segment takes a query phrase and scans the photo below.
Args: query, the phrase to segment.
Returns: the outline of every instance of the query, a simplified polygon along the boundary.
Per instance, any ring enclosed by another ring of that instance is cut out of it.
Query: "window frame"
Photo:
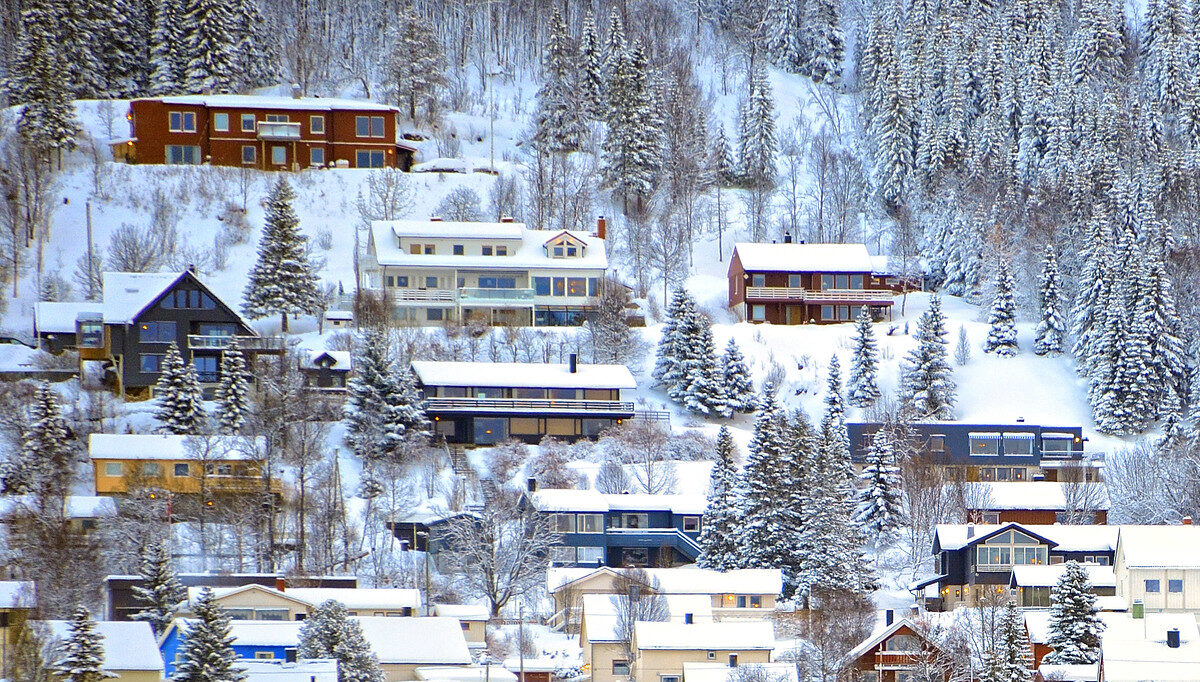
[[[213,130],[216,132],[229,132],[230,121],[228,112],[214,112],[213,117]]]
[[[139,372],[145,374],[154,374],[161,373],[162,369],[162,363],[165,355],[161,354],[146,353],[142,354],[139,354]],[[150,358],[156,358],[154,365],[154,369],[147,369],[146,360]]]
[[[765,322],[765,305],[761,304],[754,304],[750,306],[750,320],[757,322]]]
[[[271,145],[271,163],[275,166],[287,166],[287,149],[286,145]]]
[[[1161,594],[1161,581],[1158,579],[1143,579],[1143,591],[1148,594]]]
[[[164,160],[166,165],[201,165],[201,156],[200,147],[195,145],[166,145],[164,149]],[[178,159],[174,158],[176,150],[178,153]],[[190,156],[193,160],[188,160]]]
[[[257,147],[254,145],[241,145],[241,161],[243,165],[252,165],[257,163]]]
[[[156,320],[153,320],[138,324],[138,343],[145,344],[168,344],[177,341],[178,328],[176,321]],[[169,329],[170,331],[169,337],[165,338],[163,332]],[[153,330],[153,334],[147,335],[151,330]]]
[[[168,111],[168,130],[172,133],[196,133],[196,113],[189,111]]]
[[[119,461],[115,462],[110,461],[105,463],[103,476],[108,477],[122,477],[125,475],[124,468],[124,463]]]
[[[628,676],[631,670],[629,661],[625,659],[613,659],[611,665],[611,675]]]
[[[178,478],[185,478],[191,476],[190,464],[188,463],[176,462],[172,468],[172,476]],[[183,473],[180,473],[182,467]]]
[[[1167,579],[1167,593],[1183,594],[1183,579]]]
[[[251,113],[242,113],[240,116],[240,126],[241,132],[248,133],[252,133],[256,132],[257,118],[255,114]]]
[[[386,167],[386,155],[382,150],[362,149],[357,149],[355,152],[355,168],[381,168]],[[376,156],[378,156],[378,163],[376,166]],[[365,157],[366,165],[362,162]]]
[[[317,135],[324,135],[326,131],[325,126],[325,115],[318,115],[314,114],[309,116],[309,124],[310,134]]]
[[[325,149],[321,146],[313,146],[309,148],[309,166],[324,166],[326,162],[325,159]],[[315,158],[319,154],[320,159]]]

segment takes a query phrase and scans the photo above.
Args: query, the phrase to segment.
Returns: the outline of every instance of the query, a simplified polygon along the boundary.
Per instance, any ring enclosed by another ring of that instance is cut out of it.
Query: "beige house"
[[[623,634],[619,630],[620,614],[622,603],[628,597],[612,594],[587,594],[582,599],[582,620],[580,630],[580,644],[583,650],[583,661],[590,673],[593,682],[619,682],[629,676],[630,662]],[[665,599],[670,614],[668,622],[683,625],[694,623],[713,623],[711,600],[705,595],[667,595]]]
[[[95,630],[102,639],[104,658],[102,670],[114,676],[110,679],[122,682],[162,682],[165,672],[164,663],[150,625],[144,622],[95,621]],[[69,636],[69,621],[59,620],[42,621],[48,628],[50,637],[63,642]]]
[[[773,625],[767,621],[748,622],[680,623],[667,622],[638,622],[634,624],[632,645],[635,653],[631,674],[634,682],[682,682],[685,664],[701,662],[724,662],[730,667],[769,663],[775,641]]]
[[[1123,598],[1130,609],[1139,601],[1147,612],[1200,611],[1200,528],[1189,524],[1176,526],[1120,526],[1114,561],[1117,596]]]
[[[213,588],[216,601],[235,620],[293,621],[305,619],[319,605],[328,600],[334,600],[344,604],[350,616],[411,616],[419,614],[421,598],[417,589],[397,588],[287,588],[283,590],[252,584],[234,588]],[[194,603],[203,588],[189,588],[189,605]],[[190,610],[186,609],[182,615],[190,615]]]
[[[36,584],[31,581],[0,581],[0,679],[11,679],[11,673],[6,653],[18,643],[26,622],[36,605]]]
[[[483,605],[459,604],[434,604],[434,615],[442,617],[455,618],[459,620],[468,647],[473,649],[486,647],[486,624],[490,617],[489,608]]]

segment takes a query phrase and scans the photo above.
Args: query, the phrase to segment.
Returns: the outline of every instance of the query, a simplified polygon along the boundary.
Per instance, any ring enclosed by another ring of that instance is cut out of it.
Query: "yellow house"
[[[288,621],[304,620],[318,606],[328,600],[334,600],[344,604],[350,616],[383,616],[392,617],[413,616],[419,614],[421,599],[419,590],[406,588],[287,588],[281,590],[253,584],[232,588],[212,588],[216,601],[233,620]],[[203,588],[193,587],[188,590],[190,604],[195,602]],[[186,611],[180,615],[191,615]]]
[[[6,655],[9,650],[17,644],[28,618],[36,605],[36,583],[27,581],[0,581],[0,679],[11,679],[11,673]]]
[[[95,621],[95,629],[102,639],[104,657],[103,670],[113,675],[112,679],[121,682],[161,682],[165,676],[164,663],[150,625],[145,622],[123,621]],[[42,621],[48,626],[50,637],[64,642],[69,635],[69,620]]]
[[[589,594],[582,598],[582,619],[580,629],[580,644],[583,650],[583,661],[590,671],[592,682],[619,682],[628,678],[630,665],[624,637],[628,635],[619,631],[619,615],[625,595]],[[669,595],[664,597],[669,613],[668,622],[683,625],[694,623],[713,623],[711,600],[705,595]]]
[[[634,624],[632,644],[635,657],[630,673],[636,682],[682,682],[685,664],[701,662],[724,662],[732,668],[741,665],[769,663],[775,643],[773,625],[766,621],[742,621],[684,624],[665,622],[638,622]]]
[[[265,439],[261,437],[253,439],[233,436],[192,436],[149,434],[92,434],[89,439],[89,452],[93,466],[95,491],[100,495],[119,495],[142,489],[159,489],[176,494],[205,496],[262,492],[265,486],[263,461],[266,456]],[[282,490],[282,483],[275,478],[269,481],[269,489],[278,495]]]
[[[434,604],[434,614],[437,616],[454,618],[459,619],[468,647],[473,649],[484,648],[486,644],[486,624],[490,617],[489,609],[485,605],[462,604]]]
[[[1116,593],[1133,611],[1135,603],[1140,602],[1145,612],[1200,611],[1200,528],[1189,524],[1174,526],[1119,526],[1114,568],[1116,576]]]

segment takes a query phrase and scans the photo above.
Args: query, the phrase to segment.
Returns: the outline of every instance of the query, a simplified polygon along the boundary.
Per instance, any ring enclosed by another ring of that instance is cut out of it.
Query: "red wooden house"
[[[815,244],[793,243],[786,234],[783,244],[736,243],[728,271],[728,302],[745,320],[756,323],[793,324],[846,322],[856,319],[862,307],[867,305],[875,319],[882,319],[885,310],[890,315],[894,293],[883,278],[873,274],[871,258],[864,244]]]
[[[901,682],[914,679],[937,679],[948,680],[951,670],[945,654],[925,636],[914,622],[906,618],[888,623],[848,653],[845,659],[839,679],[848,682]],[[888,610],[888,621],[892,620],[892,612]]]
[[[310,97],[278,97],[230,95],[190,95],[132,100],[128,114],[131,140],[119,143],[113,154],[132,163],[165,164],[205,164],[272,170],[298,170],[311,167],[396,168],[407,170],[413,163],[415,148],[400,137],[398,122],[399,112],[395,107],[364,101]]]

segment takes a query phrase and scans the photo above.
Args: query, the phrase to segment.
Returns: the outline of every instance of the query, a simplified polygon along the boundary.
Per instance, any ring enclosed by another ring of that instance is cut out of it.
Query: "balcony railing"
[[[217,335],[188,335],[188,348],[194,350],[223,350],[228,347],[231,340],[236,340],[239,349],[244,351],[265,352],[283,352],[286,347],[286,339],[281,336],[239,336]]]
[[[531,288],[500,289],[494,288],[467,288],[459,288],[459,298],[462,302],[477,301],[532,302],[535,295],[535,290]]]
[[[641,529],[619,528],[607,528],[608,543],[612,546],[637,547],[672,546],[691,559],[695,560],[702,551],[700,544],[678,528],[647,528]]]
[[[844,290],[823,290],[817,291],[794,287],[752,287],[746,288],[746,298],[760,300],[807,301],[857,303],[891,303],[894,296],[893,291],[887,290],[848,289]]]
[[[559,399],[429,398],[426,402],[426,411],[443,412],[461,411],[465,412],[488,411],[504,412],[528,410],[542,412],[590,412],[623,413],[632,414],[635,410],[632,401]]]
[[[875,660],[875,666],[877,670],[891,670],[912,668],[920,664],[922,660],[928,656],[927,652],[916,650],[906,650],[886,651],[876,651]]]
[[[257,124],[257,131],[258,139],[265,140],[297,140],[301,139],[300,122],[270,122],[262,121]]]
[[[449,289],[392,289],[390,293],[392,300],[397,303],[412,302],[446,302],[453,303],[456,299],[455,290]]]

